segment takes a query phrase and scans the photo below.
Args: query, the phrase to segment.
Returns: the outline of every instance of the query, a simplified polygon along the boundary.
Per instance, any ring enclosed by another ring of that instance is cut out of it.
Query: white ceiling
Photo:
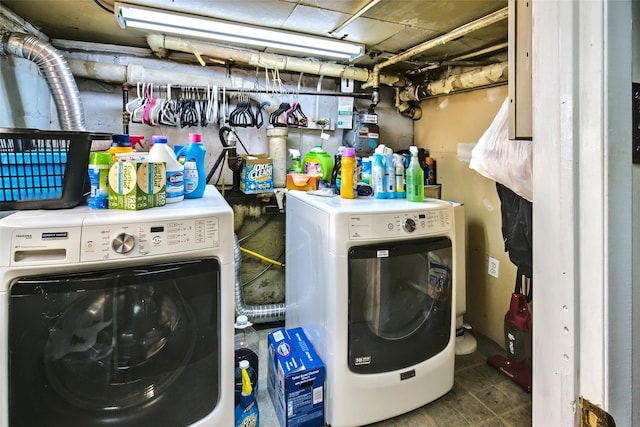
[[[353,65],[370,69],[374,64],[507,6],[507,0],[380,0],[365,13],[333,36],[365,45],[367,54]],[[233,21],[328,37],[331,31],[373,0],[133,0],[128,3],[190,13]],[[120,29],[112,12],[113,0],[0,0],[1,4],[33,25],[50,38],[140,47],[147,47],[145,33],[131,29]],[[433,48],[394,67],[397,72],[420,68],[433,63],[437,63],[478,50],[505,43],[507,39],[507,20],[503,20],[458,39]]]

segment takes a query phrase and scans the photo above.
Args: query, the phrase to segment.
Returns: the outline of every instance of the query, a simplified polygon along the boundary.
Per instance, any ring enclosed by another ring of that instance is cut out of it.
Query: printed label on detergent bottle
[[[184,165],[183,179],[184,191],[185,194],[189,194],[194,192],[197,188],[199,183],[199,175],[197,165],[195,161],[187,161]]]

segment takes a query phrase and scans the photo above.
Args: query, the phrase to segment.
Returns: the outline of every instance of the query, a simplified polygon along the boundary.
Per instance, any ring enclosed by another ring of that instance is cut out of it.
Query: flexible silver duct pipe
[[[53,47],[49,43],[31,35],[20,33],[9,33],[0,38],[0,53],[12,55],[32,61],[39,67],[50,89],[57,111],[61,130],[85,131],[84,111],[75,80],[63,56]]]
[[[254,306],[246,305],[244,301],[240,276],[240,269],[242,261],[242,255],[238,238],[234,233],[234,250],[235,272],[234,290],[235,292],[235,310],[236,316],[241,315],[246,315],[251,322],[256,323],[266,323],[284,320],[285,316],[285,304],[267,304],[259,306]]]

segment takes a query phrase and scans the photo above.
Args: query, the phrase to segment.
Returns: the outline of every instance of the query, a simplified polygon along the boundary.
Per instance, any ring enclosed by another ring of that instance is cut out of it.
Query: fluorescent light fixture
[[[334,34],[341,30],[361,16],[370,9],[382,0],[370,0],[368,4],[367,4],[359,10],[352,16],[329,32],[329,34]]]
[[[130,27],[196,38],[249,45],[261,48],[272,48],[302,54],[331,58],[352,60],[364,54],[364,49],[362,45],[338,40],[252,26],[180,13],[120,3],[115,3],[114,12],[119,23],[122,28]]]

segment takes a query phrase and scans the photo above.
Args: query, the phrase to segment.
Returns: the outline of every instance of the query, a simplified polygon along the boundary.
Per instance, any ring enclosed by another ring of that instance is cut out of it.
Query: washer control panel
[[[163,255],[209,248],[219,247],[219,223],[216,217],[194,219],[176,219],[164,221],[151,221],[144,223],[128,225],[118,224],[84,225],[82,229],[81,244],[81,261],[94,261],[143,256]]]
[[[351,240],[371,239],[401,237],[413,236],[417,237],[443,233],[449,231],[452,227],[453,217],[453,210],[446,208],[439,208],[421,211],[409,212],[364,214],[354,214],[349,217],[349,236]]]
[[[17,228],[11,231],[11,246],[0,252],[2,265],[54,265],[75,264],[79,262],[110,261],[157,255],[170,255],[217,248],[221,246],[219,219],[214,216],[197,218],[148,221],[143,223],[124,224],[120,222],[99,221],[89,224],[82,224],[75,221],[66,226],[49,227]]]

